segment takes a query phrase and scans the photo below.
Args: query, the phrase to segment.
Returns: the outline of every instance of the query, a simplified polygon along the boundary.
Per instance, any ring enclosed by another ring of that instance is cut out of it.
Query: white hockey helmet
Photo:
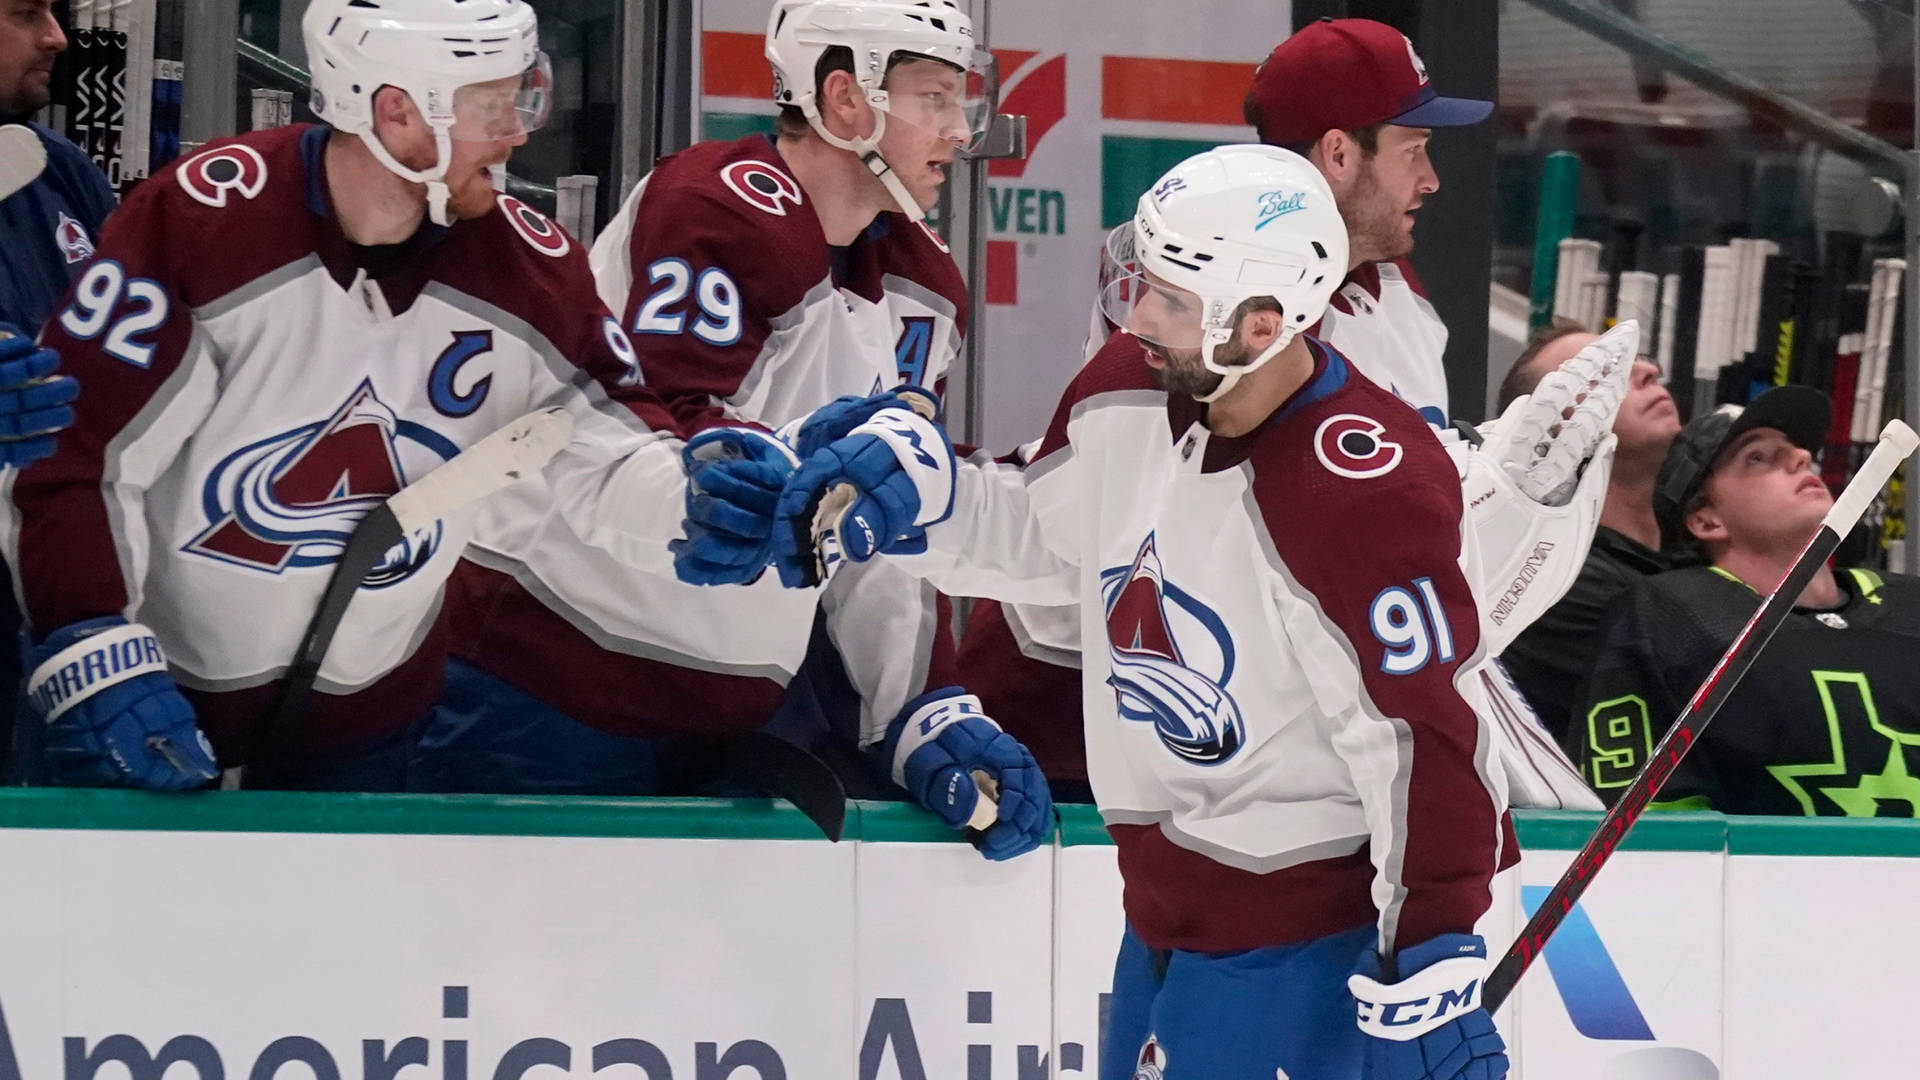
[[[523,0],[313,0],[303,19],[303,32],[312,70],[312,111],[340,132],[359,135],[377,159],[396,175],[427,185],[433,221],[444,226],[448,191],[443,181],[454,139],[487,141],[533,132],[546,122],[550,106],[550,65],[538,46],[536,12]],[[399,164],[374,133],[373,96],[385,85],[406,91],[436,135],[437,158],[434,167],[419,171]],[[474,85],[518,78],[519,87],[490,94]]]
[[[1278,147],[1254,144],[1221,146],[1182,161],[1140,198],[1132,225],[1111,233],[1102,272],[1101,309],[1108,320],[1153,344],[1173,350],[1199,350],[1207,369],[1224,377],[1220,386],[1201,400],[1214,400],[1226,393],[1239,378],[1270,360],[1300,331],[1318,322],[1328,301],[1348,272],[1348,235],[1332,193],[1319,171],[1302,156]],[[1245,364],[1225,365],[1216,362],[1215,351],[1235,335],[1235,310],[1252,298],[1272,298],[1280,306],[1284,328],[1273,344]]]
[[[769,21],[764,52],[775,73],[774,100],[778,105],[798,107],[814,130],[829,144],[856,153],[889,190],[905,215],[918,220],[924,213],[877,151],[888,117],[938,131],[965,128],[962,153],[976,149],[989,128],[997,108],[998,74],[993,54],[977,45],[970,16],[952,0],[776,0]],[[827,132],[818,112],[816,73],[822,55],[834,47],[845,47],[852,56],[854,78],[876,113],[876,126],[869,136],[844,139]],[[960,98],[927,115],[920,102],[894,102],[883,87],[889,67],[899,58],[932,59],[962,72],[964,81]]]

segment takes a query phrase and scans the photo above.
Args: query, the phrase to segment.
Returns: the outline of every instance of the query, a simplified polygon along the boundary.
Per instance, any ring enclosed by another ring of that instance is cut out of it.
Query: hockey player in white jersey
[[[1426,149],[1437,131],[1483,122],[1493,103],[1440,95],[1412,43],[1395,28],[1368,19],[1322,19],[1310,23],[1278,45],[1256,72],[1245,102],[1245,117],[1264,143],[1294,150],[1309,159],[1328,182],[1350,235],[1348,266],[1314,332],[1376,383],[1392,391],[1438,428],[1446,429],[1450,413],[1443,355],[1449,335],[1409,264],[1417,216],[1442,184]],[[1536,418],[1554,395],[1589,418],[1562,427],[1551,455],[1529,455],[1520,470],[1540,475],[1543,461],[1562,475],[1541,480],[1538,491],[1555,491],[1551,506],[1501,480],[1509,463],[1475,455],[1471,443],[1444,434],[1459,467],[1476,531],[1488,538],[1469,577],[1485,612],[1514,594],[1499,623],[1486,626],[1490,658],[1572,584],[1591,539],[1612,458],[1604,439],[1635,348],[1627,329],[1571,364],[1565,377],[1544,385],[1520,412]],[[1008,729],[1036,746],[1045,767],[1075,776],[1079,746],[1042,733],[1052,715],[1047,706],[1077,674],[1078,646],[1071,612],[979,605],[962,644],[962,664],[983,671],[981,697],[1004,714]],[[1516,805],[1598,810],[1600,804],[1543,732],[1530,707],[1492,659],[1480,671],[1474,693],[1501,725]],[[1132,270],[1132,229],[1124,224],[1113,230],[1103,262],[1102,280]],[[1087,347],[1091,357],[1115,327],[1095,308]],[[1506,430],[1535,424],[1516,414]],[[1562,481],[1577,474],[1582,482],[1572,489]]]
[[[907,409],[889,410],[807,459],[781,496],[774,535],[797,538],[774,557],[823,572],[881,551],[924,550],[893,561],[954,593],[1078,607],[1086,649],[1082,696],[1092,788],[1119,854],[1127,922],[1102,1060],[1102,1078],[1498,1078],[1507,1068],[1501,1039],[1478,999],[1487,950],[1474,931],[1496,871],[1516,858],[1492,731],[1461,692],[1483,650],[1480,619],[1461,564],[1465,512],[1454,466],[1418,414],[1308,334],[1345,268],[1347,237],[1326,184],[1303,158],[1275,147],[1229,145],[1187,160],[1141,198],[1134,225],[1140,272],[1110,285],[1106,304],[1123,327],[1069,385],[1037,457],[1025,470],[954,459],[940,430]],[[935,716],[898,746],[896,770],[935,747],[948,717]]]
[[[642,385],[628,338],[595,295],[584,251],[546,217],[494,189],[490,176],[546,117],[546,69],[532,8],[520,0],[314,0],[304,20],[320,126],[293,125],[213,144],[143,183],[109,221],[92,262],[46,328],[44,341],[90,389],[76,404],[76,424],[49,459],[10,480],[3,533],[32,632],[31,699],[44,725],[46,778],[63,783],[178,789],[204,784],[220,765],[246,765],[250,785],[378,789],[399,787],[412,729],[436,697],[444,658],[441,588],[472,528],[469,510],[406,538],[362,584],[320,672],[315,704],[261,761],[262,724],[348,533],[369,508],[534,407],[560,405],[572,413],[574,437],[544,474],[574,529],[632,564],[668,570],[667,543],[679,533],[684,476],[672,419]]]
[[[856,399],[902,383],[937,385],[960,348],[967,320],[966,286],[945,245],[923,222],[957,156],[977,139],[994,110],[993,59],[976,45],[968,15],[948,0],[778,0],[771,8],[765,45],[783,115],[776,134],[702,143],[662,160],[631,194],[592,250],[601,295],[632,332],[646,379],[691,435],[722,421],[786,428],[837,398]],[[825,751],[818,726],[800,722],[816,685],[838,677],[808,655],[816,611],[859,699],[844,742],[876,746],[923,711],[968,698],[953,664],[946,606],[930,588],[883,562],[856,569],[822,591],[783,591],[771,575],[750,589],[714,589],[624,574],[533,504],[531,491],[495,502],[455,583],[456,601],[486,613],[471,640],[458,641],[447,696],[422,741],[438,786],[459,791],[508,783],[513,789],[647,791],[689,739],[729,735],[768,723]],[[981,719],[982,741],[1009,764],[1002,820],[977,839],[984,854],[1004,858],[1032,848],[1051,828],[1047,791],[1026,750]],[[730,568],[702,563],[708,542],[697,533],[680,551],[685,580],[707,584],[730,578]],[[936,810],[957,828],[967,817],[943,799]]]

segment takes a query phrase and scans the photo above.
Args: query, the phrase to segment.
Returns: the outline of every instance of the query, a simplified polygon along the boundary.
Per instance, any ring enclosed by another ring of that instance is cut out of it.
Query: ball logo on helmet
[[[1288,192],[1279,189],[1262,193],[1258,197],[1259,208],[1255,230],[1256,232],[1282,217],[1306,209],[1306,191]]]
[[[1175,176],[1166,178],[1153,189],[1152,194],[1156,203],[1163,203],[1171,194],[1185,189],[1187,185],[1183,178]]]
[[[1369,479],[1384,475],[1397,467],[1404,455],[1403,446],[1384,438],[1385,428],[1377,419],[1356,414],[1345,413],[1332,416],[1321,423],[1315,432],[1314,451],[1320,462],[1335,474],[1354,479]]]
[[[773,167],[761,161],[738,161],[721,169],[721,178],[736,195],[757,209],[775,216],[785,216],[787,212],[785,204],[789,202],[797,206],[804,203],[803,192],[795,180]]]

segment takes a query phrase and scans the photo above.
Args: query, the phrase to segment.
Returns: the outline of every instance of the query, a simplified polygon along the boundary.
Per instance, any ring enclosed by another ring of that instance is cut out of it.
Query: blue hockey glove
[[[746,428],[713,428],[693,436],[682,451],[688,476],[685,537],[671,542],[677,578],[686,583],[702,585],[743,584],[756,580],[771,559],[778,498],[799,460],[782,440],[765,432]]]
[[[930,419],[938,419],[939,399],[928,390],[911,384],[903,384],[890,390],[864,397],[842,396],[801,419],[782,427],[778,433],[803,462],[822,448],[848,435],[885,408],[906,408]]]
[[[780,498],[778,514],[785,526],[775,530],[775,564],[788,586],[812,585],[829,577],[842,559],[861,563],[883,552],[911,553],[924,550],[924,527],[944,520],[952,512],[956,465],[953,450],[943,430],[921,409],[931,410],[931,399],[915,395],[904,398],[913,408],[884,408],[844,437],[812,453],[797,470]]]
[[[114,616],[83,621],[60,629],[30,653],[29,707],[46,725],[44,756],[49,782],[71,786],[112,786],[164,790],[196,789],[218,775],[211,747],[198,727],[191,707],[177,689],[155,635],[145,627]]]
[[[1048,783],[1029,750],[984,715],[978,698],[952,686],[909,701],[889,727],[882,749],[895,782],[908,790],[920,804],[955,829],[968,826],[985,785],[998,799],[997,815],[990,825],[970,836],[977,848],[989,860],[1005,860],[1024,853],[1044,843],[1053,825],[1052,804]]]
[[[78,382],[70,376],[55,374],[60,358],[54,350],[37,346],[32,339],[11,325],[0,323],[0,467],[23,467],[52,454],[56,445],[53,434],[72,425],[75,416],[70,404],[79,396]]]
[[[1509,1073],[1505,1045],[1491,1017],[1481,1005],[1481,992],[1487,970],[1485,942],[1478,935],[1444,934],[1396,953],[1399,982],[1382,984],[1384,966],[1379,953],[1370,950],[1362,956],[1347,984],[1358,1005],[1358,1025],[1367,1036],[1363,1073],[1365,1080],[1498,1080]]]

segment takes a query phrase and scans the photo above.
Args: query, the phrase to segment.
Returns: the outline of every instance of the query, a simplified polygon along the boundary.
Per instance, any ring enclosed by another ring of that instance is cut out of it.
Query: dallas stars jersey
[[[592,249],[600,294],[631,331],[648,386],[666,400],[688,431],[740,420],[772,428],[800,418],[841,395],[866,395],[902,382],[936,386],[959,349],[967,310],[964,282],[950,255],[930,229],[887,213],[846,249],[830,248],[813,206],[767,137],[754,137],[702,144],[663,159],[631,195]],[[585,546],[566,524],[502,499],[488,509],[460,577],[461,592],[491,613],[481,638],[458,646],[463,658],[585,724],[635,735],[755,728],[767,719],[806,652],[819,607],[861,699],[863,738],[875,742],[906,700],[954,680],[944,606],[930,588],[877,560],[839,577],[824,591],[783,590],[770,575],[750,588],[698,588],[667,578],[631,575]]]
[[[1072,380],[1036,459],[1025,469],[975,461],[960,471],[952,517],[927,529],[928,553],[894,560],[956,594],[1077,607],[1084,650],[1081,696],[1090,783],[1119,853],[1128,923],[1150,947],[1222,952],[1302,941],[1365,925],[1375,914],[1387,952],[1447,932],[1469,932],[1490,901],[1489,880],[1512,850],[1503,828],[1505,793],[1494,734],[1461,693],[1480,657],[1478,616],[1460,565],[1463,510],[1457,471],[1428,426],[1405,404],[1350,370],[1341,355],[1307,338],[1317,364],[1311,380],[1253,434],[1228,440],[1209,431],[1199,402],[1157,389],[1137,339],[1120,333]]]
[[[1662,805],[1750,814],[1877,816],[1912,816],[1920,811],[1920,688],[1912,674],[1920,652],[1920,579],[1855,570],[1835,572],[1847,598],[1837,611],[1794,609],[1657,796]],[[1761,601],[1752,589],[1716,568],[1692,567],[1644,579],[1624,594],[1573,715],[1568,748],[1587,779],[1610,804],[1644,765],[1646,757]]]
[[[358,266],[332,211],[324,170],[326,128],[296,126],[252,133],[205,149],[142,183],[109,221],[93,261],[43,334],[85,389],[54,456],[10,479],[1,530],[36,637],[85,618],[118,614],[152,627],[224,765],[242,765],[351,530],[371,507],[532,408],[560,405],[574,416],[574,441],[544,472],[571,527],[637,565],[670,566],[666,543],[679,533],[684,480],[671,419],[642,385],[626,335],[594,295],[584,251],[550,221],[505,195],[487,216],[417,233],[376,279]],[[347,742],[393,730],[423,714],[439,693],[442,587],[473,527],[469,507],[396,545],[355,596],[321,669],[307,740]]]

